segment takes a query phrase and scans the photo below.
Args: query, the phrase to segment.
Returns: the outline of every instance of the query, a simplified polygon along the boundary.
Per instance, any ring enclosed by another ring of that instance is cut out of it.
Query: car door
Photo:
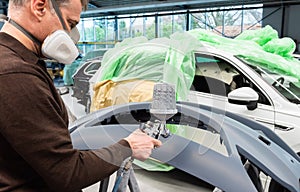
[[[252,70],[245,64],[241,62],[237,64],[222,56],[214,54],[202,53],[195,53],[196,67],[195,76],[188,99],[188,101],[195,102],[200,104],[207,105],[223,109],[224,110],[239,114],[255,120],[262,123],[273,130],[274,130],[274,121],[275,117],[274,106],[268,95],[255,81],[260,76],[254,77],[250,75],[247,71]],[[258,93],[259,99],[257,107],[253,110],[249,110],[245,105],[241,105],[229,103],[227,97],[230,91],[241,87],[250,87]]]

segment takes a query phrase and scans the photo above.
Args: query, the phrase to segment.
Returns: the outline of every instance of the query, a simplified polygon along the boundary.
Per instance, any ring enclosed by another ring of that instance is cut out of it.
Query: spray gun
[[[166,121],[170,118],[177,113],[175,95],[175,85],[170,84],[166,83],[157,83],[154,87],[153,94],[153,98],[150,109],[150,113],[154,115],[154,116],[158,119],[153,122],[149,121],[146,123],[142,123],[140,124],[140,128],[142,131],[155,138],[158,139],[160,135],[166,138],[170,135],[170,131],[166,128]]]
[[[175,85],[170,84],[166,83],[158,83],[154,85],[153,95],[153,99],[150,108],[150,113],[154,115],[157,119],[153,122],[149,121],[146,123],[141,123],[139,128],[145,133],[150,136],[154,138],[158,139],[160,135],[166,138],[170,135],[170,131],[166,127],[166,121],[170,118],[177,113],[175,95]],[[125,186],[121,184],[123,176],[127,173],[127,181],[126,182],[130,181],[131,182],[136,181],[133,175],[133,171],[131,166],[134,159],[132,157],[122,163],[124,164],[118,172],[118,176],[112,192],[124,191],[118,187]],[[132,174],[128,173],[130,170]],[[130,177],[131,175],[131,179],[128,179]]]

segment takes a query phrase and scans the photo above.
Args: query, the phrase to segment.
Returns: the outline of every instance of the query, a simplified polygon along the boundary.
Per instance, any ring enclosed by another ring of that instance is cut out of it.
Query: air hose
[[[130,158],[124,161],[124,166],[121,167],[119,171],[120,171],[119,177],[117,174],[117,178],[113,188],[112,192],[117,192],[120,187],[121,182],[125,173],[126,173],[131,169],[133,160],[134,160],[131,156]],[[126,189],[122,190],[122,191],[126,191],[124,190]]]

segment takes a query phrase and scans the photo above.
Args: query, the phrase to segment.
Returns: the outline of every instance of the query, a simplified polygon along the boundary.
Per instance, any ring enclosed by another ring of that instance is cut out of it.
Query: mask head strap
[[[70,33],[67,32],[68,30],[66,25],[62,17],[62,14],[56,1],[57,0],[51,0],[52,5],[64,29],[70,36],[74,42],[76,44],[79,40],[80,37],[78,29],[76,27],[72,29]]]
[[[55,0],[51,0],[52,5],[61,23],[65,31],[67,31],[67,27],[62,17],[62,14],[58,6],[58,5]]]
[[[6,16],[1,14],[0,17],[1,20],[4,20],[11,24],[24,34],[39,46],[41,46],[41,42],[29,32],[24,28],[20,25],[10,18]]]

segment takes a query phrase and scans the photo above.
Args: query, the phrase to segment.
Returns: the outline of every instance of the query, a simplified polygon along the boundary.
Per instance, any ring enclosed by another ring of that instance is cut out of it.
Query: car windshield
[[[269,69],[258,64],[252,61],[241,58],[238,58],[256,71],[264,80],[277,90],[282,95],[291,102],[293,103],[300,104],[300,83],[299,79],[295,77],[278,70],[275,70]]]

